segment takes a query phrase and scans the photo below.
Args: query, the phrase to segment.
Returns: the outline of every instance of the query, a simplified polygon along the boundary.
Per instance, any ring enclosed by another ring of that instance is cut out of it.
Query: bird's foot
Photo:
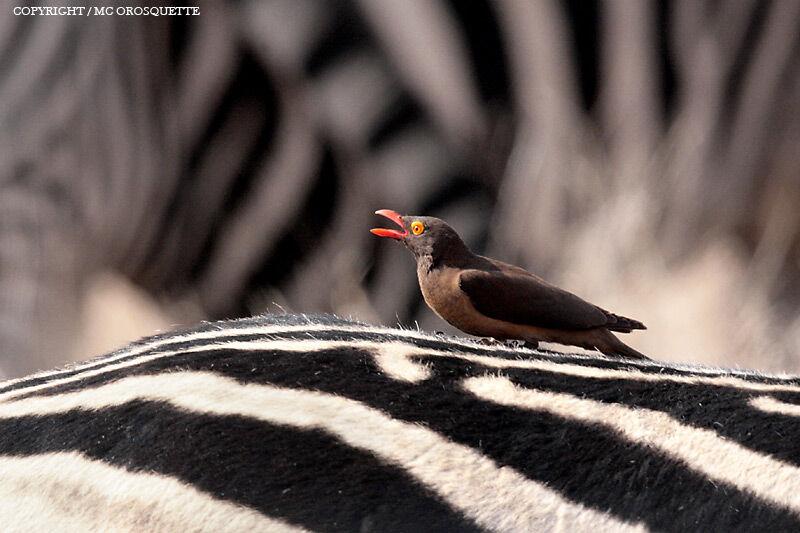
[[[534,340],[508,339],[502,340],[491,337],[482,337],[477,340],[481,345],[494,346],[501,345],[508,348],[517,349],[523,348],[532,349],[538,348],[538,341]]]
[[[532,340],[506,339],[503,344],[508,347],[516,349],[524,348],[532,350],[538,348],[538,341]]]
[[[510,348],[514,349],[518,349],[523,347],[524,345],[524,341],[516,339],[508,339],[504,341],[503,340],[503,345]]]

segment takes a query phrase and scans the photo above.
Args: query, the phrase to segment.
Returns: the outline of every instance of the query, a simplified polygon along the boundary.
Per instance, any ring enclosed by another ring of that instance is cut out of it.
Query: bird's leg
[[[538,348],[538,341],[534,340],[510,339],[503,339],[503,340],[492,337],[482,337],[478,339],[479,343],[484,345],[491,346],[501,345],[508,348],[517,349],[521,348],[534,349]]]
[[[525,339],[524,340],[516,339],[508,339],[504,341],[504,345],[508,347],[517,349],[524,348],[532,350],[538,348],[538,341]]]

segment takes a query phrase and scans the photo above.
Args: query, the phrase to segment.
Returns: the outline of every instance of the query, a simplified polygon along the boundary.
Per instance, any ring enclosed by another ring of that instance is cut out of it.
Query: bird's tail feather
[[[608,324],[605,327],[610,330],[622,333],[629,333],[635,329],[647,329],[642,322],[608,312],[606,312],[607,317],[610,319]]]

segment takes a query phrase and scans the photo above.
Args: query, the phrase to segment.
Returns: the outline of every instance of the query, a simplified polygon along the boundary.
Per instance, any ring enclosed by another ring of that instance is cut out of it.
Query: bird
[[[371,228],[371,234],[398,240],[411,251],[416,261],[418,282],[425,302],[439,317],[467,334],[485,338],[489,341],[520,342],[534,349],[540,341],[570,345],[598,351],[610,357],[648,360],[648,357],[623,343],[611,332],[626,333],[647,328],[641,322],[612,313],[592,304],[569,292],[553,285],[520,267],[473,253],[454,230],[444,221],[434,217],[401,215],[389,209],[382,209],[374,212],[395,222],[401,229]]]

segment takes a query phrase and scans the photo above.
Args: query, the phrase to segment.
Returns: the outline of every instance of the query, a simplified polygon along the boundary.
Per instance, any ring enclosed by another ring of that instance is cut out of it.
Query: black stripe
[[[220,100],[207,128],[187,156],[187,162],[182,170],[159,223],[157,241],[150,246],[147,260],[130,274],[136,281],[149,288],[161,290],[169,286],[173,290],[189,283],[202,274],[226,214],[232,213],[251,187],[264,157],[273,143],[276,130],[277,103],[274,88],[257,58],[247,52],[241,52],[235,73]],[[249,113],[256,117],[255,130],[246,134],[249,142],[228,174],[214,177],[221,183],[212,184],[197,181],[197,170],[215,156],[208,153],[208,147],[216,144],[221,135],[226,134],[240,113]],[[196,214],[198,201],[206,208],[204,220],[199,220]],[[213,198],[204,200],[203,195],[208,190],[216,191]]]
[[[576,74],[583,110],[590,114],[595,107],[599,92],[600,42],[600,21],[598,1],[594,0],[566,0],[562,2],[564,13],[569,22],[564,28],[570,33],[568,41],[571,47],[568,51],[574,60]]]
[[[188,414],[165,404],[146,402],[133,402],[122,406],[93,411],[76,410],[61,414],[0,420],[0,454],[23,455],[74,450],[130,471],[151,471],[175,477],[219,498],[251,507],[263,513],[317,531],[480,531],[477,526],[457,513],[403,470],[381,462],[370,454],[347,446],[323,432],[274,425],[244,417]]]
[[[333,11],[328,15],[331,19],[331,25],[324,37],[320,40],[309,54],[305,61],[304,70],[310,77],[316,77],[333,64],[359,47],[363,46],[369,39],[368,31],[354,11],[349,1],[341,1],[327,4]]]
[[[302,203],[294,212],[294,219],[285,235],[280,238],[269,253],[269,257],[262,262],[260,268],[250,274],[242,294],[247,295],[262,294],[265,287],[280,287],[294,272],[295,266],[301,264],[308,254],[317,247],[327,234],[319,229],[329,227],[334,217],[334,207],[339,202],[340,186],[340,174],[333,148],[326,144],[316,174],[316,178]],[[227,317],[232,313],[244,315],[252,314],[253,310],[245,308],[246,302],[242,302],[241,307],[229,310]],[[256,322],[270,325],[276,323],[269,320]]]
[[[405,421],[423,424],[455,441],[476,448],[502,465],[509,465],[531,478],[543,482],[572,500],[630,521],[643,521],[652,528],[669,531],[692,529],[729,529],[751,524],[787,529],[800,528],[800,518],[784,509],[776,508],[726,483],[715,482],[690,470],[682,463],[651,448],[626,441],[613,431],[601,426],[562,419],[547,413],[505,407],[481,400],[463,391],[460,384],[464,377],[485,375],[497,371],[455,358],[425,358],[434,374],[433,378],[414,384],[402,383],[383,375],[370,354],[358,349],[349,348],[308,353],[257,350],[246,352],[222,349],[155,360],[128,370],[129,374],[144,374],[177,368],[210,371],[250,383],[254,382],[333,393],[355,399]],[[542,386],[562,380],[581,382],[563,374],[532,371],[507,371],[514,379],[528,386]],[[634,395],[635,382],[621,380],[617,385],[622,388],[619,396]],[[100,376],[88,379],[87,383],[102,382],[109,378]],[[652,394],[662,402],[675,400],[669,396]],[[789,433],[786,442],[797,442]]]
[[[58,45],[51,45],[46,58],[44,67],[40,69],[39,78],[29,83],[28,92],[22,95],[20,101],[12,102],[14,106],[6,117],[7,122],[4,127],[15,129],[30,116],[32,107],[41,107],[43,103],[52,98],[52,90],[64,75],[74,71],[78,44],[81,35],[79,25],[68,21],[63,28],[58,24],[59,32],[51,36]],[[30,65],[17,65],[17,69],[28,69]],[[49,22],[42,20],[39,24],[45,26]],[[15,52],[21,54],[20,49]]]
[[[42,23],[42,17],[26,16],[15,16],[13,26],[0,43],[5,45],[0,51],[0,87],[4,84],[9,74],[16,68],[26,68],[25,64],[20,66],[19,61],[24,55],[22,51],[25,47],[30,46],[29,41],[36,31],[31,27],[35,22]]]
[[[401,132],[413,127],[424,120],[423,113],[419,106],[412,98],[408,92],[402,91],[387,113],[369,134],[367,142],[367,147],[370,152],[374,152]]]
[[[485,0],[473,0],[466,2],[455,0],[449,0],[447,4],[460,22],[459,28],[464,34],[463,42],[468,51],[482,99],[486,102],[494,102],[505,103],[510,100],[509,90],[511,86],[508,70],[507,59],[503,44],[503,40],[495,11],[496,7]]]
[[[263,112],[266,118],[258,131],[247,133],[255,139],[241,162],[241,167],[237,169],[226,191],[227,198],[214,215],[205,237],[201,252],[192,265],[187,266],[192,280],[200,279],[208,268],[212,252],[219,245],[217,239],[225,233],[221,230],[229,220],[231,214],[237,213],[242,203],[246,202],[260,175],[259,171],[264,164],[264,159],[272,155],[271,148],[274,143],[279,121],[281,120],[278,104],[278,96],[275,88],[257,57],[245,51],[241,57],[234,87],[226,94],[220,107],[225,109],[225,121],[237,116],[235,108],[245,108],[247,113]],[[195,148],[194,166],[186,171],[191,175],[197,168],[198,162],[204,158],[209,159],[207,152],[209,146],[213,146],[210,131],[217,135],[225,126],[220,122],[210,128],[209,136]],[[231,293],[230,300],[239,301],[241,295]],[[192,232],[184,235],[183,242],[190,241]],[[176,284],[177,280],[170,280],[169,284]],[[186,249],[185,243],[180,249]],[[220,115],[216,119],[223,120]]]

